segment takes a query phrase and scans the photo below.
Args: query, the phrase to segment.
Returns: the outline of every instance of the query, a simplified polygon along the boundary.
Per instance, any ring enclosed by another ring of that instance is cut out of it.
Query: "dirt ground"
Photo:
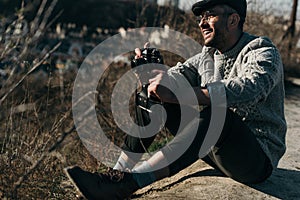
[[[177,175],[153,184],[137,192],[133,197],[133,199],[158,199],[162,200],[177,199],[248,199],[246,200],[253,199],[300,199],[300,115],[300,79],[291,79],[291,83],[286,90],[286,97],[285,106],[286,118],[288,125],[288,129],[286,141],[287,145],[287,150],[284,156],[281,160],[278,167],[269,179],[263,183],[255,185],[244,185],[221,175],[203,162],[199,161]]]

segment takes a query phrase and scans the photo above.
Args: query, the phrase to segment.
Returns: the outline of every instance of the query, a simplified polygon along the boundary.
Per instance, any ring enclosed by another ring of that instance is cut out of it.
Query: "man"
[[[108,173],[96,174],[84,171],[78,167],[67,168],[66,172],[77,188],[88,199],[126,199],[137,190],[165,177],[172,176],[198,160],[198,154],[209,126],[211,114],[211,93],[218,94],[222,89],[225,89],[227,105],[227,110],[224,124],[221,135],[214,147],[203,160],[232,179],[245,183],[258,183],[267,179],[277,165],[285,150],[285,144],[286,124],[284,114],[284,99],[283,68],[279,52],[269,39],[262,37],[257,37],[244,32],[243,27],[246,16],[247,5],[246,0],[201,0],[193,5],[192,10],[195,15],[199,17],[199,25],[204,41],[205,46],[201,53],[187,60],[183,65],[192,65],[199,70],[203,67],[199,63],[207,52],[213,52],[214,70],[201,75],[203,87],[193,87],[200,105],[207,106],[200,112],[199,117],[186,120],[186,128],[198,124],[197,133],[187,150],[176,160],[165,167],[158,168],[166,162],[164,152],[159,152],[139,166],[134,167],[139,158],[134,158],[122,153],[114,169]],[[173,94],[161,86],[161,81],[177,71],[171,69],[167,73],[159,72],[154,78],[149,80],[148,93],[166,103],[166,108],[168,115],[166,126],[175,136],[177,130],[181,136],[189,135],[188,128],[178,130],[177,126],[180,116],[178,110],[177,101]],[[148,147],[154,138],[143,138],[143,146],[138,138],[127,136],[125,140],[124,150],[135,152],[144,152],[144,147]],[[176,144],[180,143],[181,137],[175,137],[170,143],[170,151],[178,151]],[[129,169],[132,173],[123,171]],[[141,53],[137,51],[137,58]]]

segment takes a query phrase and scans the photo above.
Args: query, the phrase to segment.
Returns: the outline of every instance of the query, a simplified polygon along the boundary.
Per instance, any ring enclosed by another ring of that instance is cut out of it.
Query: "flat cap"
[[[194,14],[194,15],[198,16],[205,10],[214,6],[219,5],[224,5],[224,4],[229,6],[235,10],[237,11],[241,18],[245,19],[246,17],[247,8],[247,4],[246,0],[202,0],[197,2],[192,6],[192,10]]]

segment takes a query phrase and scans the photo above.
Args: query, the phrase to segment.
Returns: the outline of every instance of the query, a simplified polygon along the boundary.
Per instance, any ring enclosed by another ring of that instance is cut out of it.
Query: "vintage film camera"
[[[144,126],[148,125],[150,122],[150,115],[152,111],[150,109],[152,105],[157,104],[161,104],[163,103],[159,101],[150,97],[148,97],[147,90],[149,84],[145,81],[141,81],[142,85],[141,89],[136,92],[135,102],[136,106],[136,109],[137,121],[139,125]],[[160,53],[156,48],[145,48],[141,49],[141,57],[137,59],[132,59],[131,63],[131,67],[134,68],[141,65],[146,64],[155,63],[159,64],[163,64],[163,58]]]
[[[150,107],[155,104],[159,104],[163,105],[164,103],[152,97],[148,97],[147,90],[149,84],[145,81],[144,80],[144,84],[142,80],[142,85],[141,90],[137,91],[136,96],[136,108],[137,118],[139,125],[146,125],[150,123],[150,118],[151,112]],[[133,59],[131,62],[131,67],[134,68],[141,65],[146,64],[154,63],[163,64],[163,59],[159,51],[155,48],[145,48],[140,50],[142,54],[141,57],[137,59]],[[176,66],[176,70],[183,75],[184,78],[190,83],[192,87],[197,87],[201,85],[201,77],[198,72],[198,70],[194,67],[190,65],[188,66],[183,64],[179,66]],[[144,67],[147,68],[147,66]]]

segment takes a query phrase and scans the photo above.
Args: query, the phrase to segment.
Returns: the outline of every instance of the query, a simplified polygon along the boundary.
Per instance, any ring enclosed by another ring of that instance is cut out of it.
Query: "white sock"
[[[169,176],[170,171],[167,165],[167,162],[162,152],[158,152],[151,157],[151,158],[146,161],[142,162],[142,164],[136,167],[132,170],[134,179],[136,180],[138,184],[141,188],[150,184],[156,181],[166,177]]]
[[[144,173],[150,172],[152,171],[156,171],[167,167],[168,165],[168,163],[164,155],[161,151],[158,151],[150,158],[146,161],[142,162],[142,164],[136,167],[132,170],[133,172]]]
[[[132,172],[137,173],[141,173],[150,172],[152,171],[152,167],[147,161],[143,161],[142,164],[141,164],[133,169],[132,168]]]
[[[141,156],[139,155],[134,157],[130,157],[124,152],[122,152],[118,160],[113,168],[114,170],[127,171],[131,171],[132,169],[136,164],[139,160]]]

